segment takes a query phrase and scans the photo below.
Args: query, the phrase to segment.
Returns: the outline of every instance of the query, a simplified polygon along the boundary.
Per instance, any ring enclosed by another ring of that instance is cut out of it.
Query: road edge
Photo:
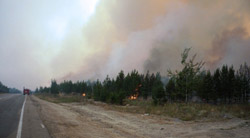
[[[27,97],[27,95],[25,95],[25,99],[23,104],[20,117],[19,122],[17,134],[16,138],[21,138],[22,127],[23,119],[23,115],[26,101]]]

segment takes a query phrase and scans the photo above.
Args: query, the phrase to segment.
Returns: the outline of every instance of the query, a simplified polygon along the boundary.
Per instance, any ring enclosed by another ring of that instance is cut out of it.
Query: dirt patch
[[[95,138],[100,137],[107,138],[134,137],[132,138],[141,137],[148,138],[152,137],[156,138],[177,137],[198,137],[205,137],[203,138],[212,137],[225,137],[229,138],[238,137],[247,138],[250,134],[250,124],[249,120],[244,120],[236,118],[231,119],[222,121],[210,122],[180,121],[182,120],[172,118],[168,118],[160,116],[147,114],[137,114],[108,110],[100,106],[95,105],[91,104],[85,104],[85,105],[77,103],[63,104],[56,104],[45,101],[32,96],[32,98],[38,106],[42,120],[48,129],[52,137],[78,137]]]

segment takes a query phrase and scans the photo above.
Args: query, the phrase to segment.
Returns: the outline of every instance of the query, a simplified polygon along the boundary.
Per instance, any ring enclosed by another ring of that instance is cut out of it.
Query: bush
[[[160,104],[158,105],[163,105],[166,100],[165,96],[165,92],[162,86],[160,85],[156,87],[153,87],[153,91],[152,89],[153,92],[153,96],[152,94],[153,101],[155,105]]]
[[[123,105],[124,99],[126,98],[125,93],[124,91],[119,91],[118,93],[116,92],[111,93],[109,100],[111,104],[118,104]]]

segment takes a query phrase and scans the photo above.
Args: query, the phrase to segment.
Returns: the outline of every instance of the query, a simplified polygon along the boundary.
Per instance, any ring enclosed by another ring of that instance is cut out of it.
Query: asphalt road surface
[[[28,95],[25,96],[20,94],[0,94],[0,138],[35,138],[48,138],[50,137],[48,132],[46,128],[43,124],[41,120],[37,111],[38,110]],[[22,110],[23,107],[23,111]]]

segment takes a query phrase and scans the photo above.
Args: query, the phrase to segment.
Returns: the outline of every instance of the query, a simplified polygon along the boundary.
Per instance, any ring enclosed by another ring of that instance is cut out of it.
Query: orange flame
[[[138,94],[134,94],[129,97],[130,100],[136,100],[138,98],[139,94],[137,93]]]
[[[138,98],[134,96],[130,96],[129,98],[130,100],[134,100]]]
[[[127,99],[134,100],[136,100],[138,97],[139,96],[138,91],[140,88],[141,86],[142,88],[142,84],[139,84],[135,89],[134,91],[137,93],[132,95]]]
[[[82,96],[85,97],[86,95],[87,94],[83,93]]]

